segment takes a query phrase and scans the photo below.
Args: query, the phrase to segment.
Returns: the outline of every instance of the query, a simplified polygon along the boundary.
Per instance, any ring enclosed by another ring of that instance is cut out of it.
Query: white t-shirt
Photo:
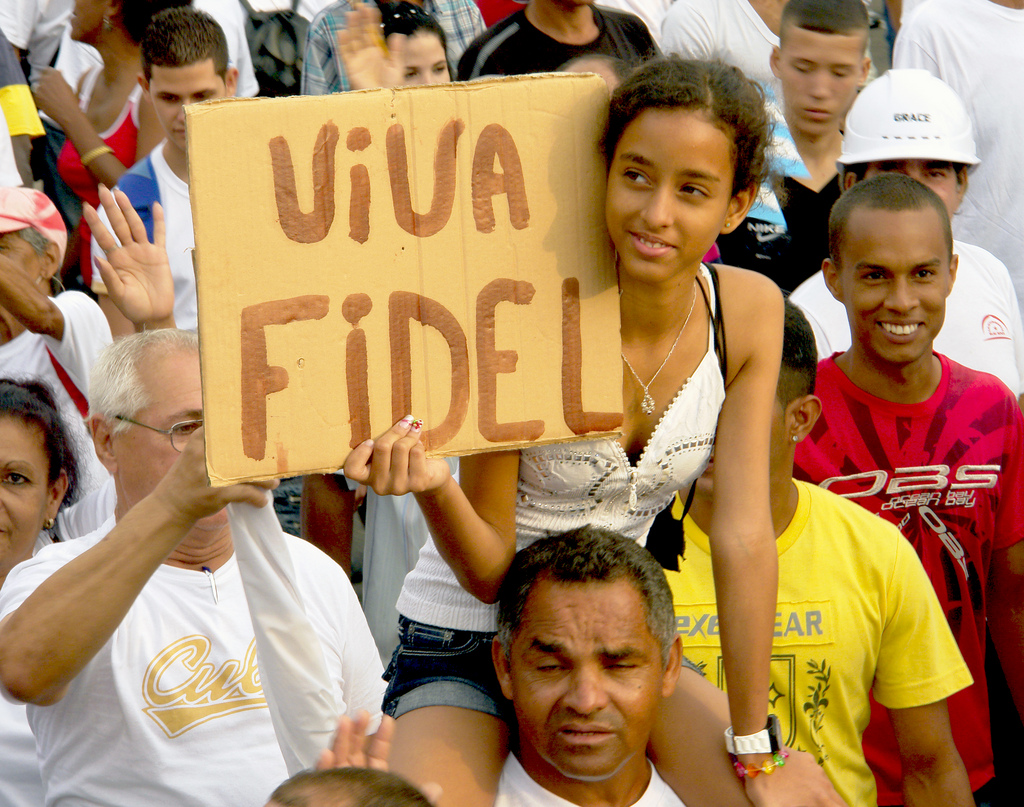
[[[902,0],[901,6],[900,19],[892,22],[897,22],[901,25],[909,20],[912,13],[926,0]]]
[[[668,10],[672,4],[672,0],[601,0],[599,5],[604,8],[614,9],[633,14],[641,19],[646,25],[655,43],[661,48],[662,23]]]
[[[4,114],[0,108],[0,187],[21,187],[22,179],[19,173],[13,150],[11,139]]]
[[[176,326],[182,329],[197,330],[197,302],[195,278],[192,257],[194,246],[194,234],[188,184],[179,178],[169,167],[164,156],[164,140],[148,155],[159,187],[160,201],[164,210],[166,233],[166,249],[174,284],[175,295],[174,314]],[[92,242],[92,256],[105,254],[93,237]],[[100,217],[109,230],[109,221],[104,211],[100,210]],[[94,276],[99,277],[99,270],[94,261]]]
[[[928,0],[905,22],[896,41],[893,66],[899,68],[923,68],[952,86],[965,104],[973,124],[980,164],[971,170],[967,193],[952,226],[956,237],[989,250],[1006,265],[1015,286],[1019,306],[1024,309],[1024,155],[1018,139],[1024,128],[1024,105],[1021,101],[1021,81],[1024,76],[1024,9],[1006,8],[988,0]]]
[[[33,80],[38,77],[38,71],[49,65],[57,49],[74,5],[74,0],[4,0],[0,5],[0,28],[12,45],[28,53],[28,59],[31,66]]]
[[[247,15],[238,0],[193,0],[192,6],[209,14],[222,27],[227,41],[230,65],[236,67],[239,72],[236,96],[241,97],[252,97],[258,94],[259,88],[255,75],[251,55],[246,37],[246,25]]]
[[[0,756],[2,771],[2,787],[0,791],[0,803],[5,807],[40,807],[43,803],[43,788],[37,760],[35,739],[27,721],[25,704],[9,702],[6,698],[0,698]]]
[[[510,753],[503,768],[498,787],[494,807],[577,807],[573,803],[558,796],[545,789],[530,777],[515,756]],[[683,803],[660,777],[655,769],[651,765],[651,780],[643,795],[631,807],[686,807]]]
[[[37,738],[47,805],[139,804],[148,807],[263,807],[270,792],[288,776],[259,681],[254,635],[235,556],[212,576],[164,564],[154,573],[109,641],[73,680],[64,698],[50,707],[27,706],[28,720]],[[381,666],[352,587],[340,567],[307,542],[289,537],[289,547],[310,621],[322,642],[325,661],[335,685],[335,701],[351,716],[361,708],[378,715],[384,688]],[[11,571],[0,594],[0,620],[15,610],[39,584],[66,563],[93,547],[114,527],[112,519],[92,535],[46,548]]]
[[[770,70],[770,58],[773,47],[779,45],[779,39],[768,27],[747,0],[676,0],[669,9],[662,24],[661,48],[667,53],[675,53],[687,58],[709,61],[719,59],[741,69],[748,77],[774,89],[776,97],[782,98],[781,88]]]
[[[87,400],[89,373],[100,351],[112,342],[108,324],[100,308],[87,296],[79,292],[65,292],[50,299],[60,310],[64,319],[64,333],[61,341],[26,331],[4,344],[0,344],[0,371],[4,377],[20,380],[40,380],[48,384],[53,392],[72,437],[79,460],[82,493],[96,489],[109,475],[96,456],[90,435],[74,400],[57,373],[47,352],[48,348],[81,393]]]
[[[960,257],[957,277],[947,302],[945,322],[934,343],[936,351],[971,369],[996,375],[1017,396],[1024,394],[1024,328],[1006,267],[988,252],[978,247],[954,241],[954,252]],[[814,331],[820,359],[850,348],[851,334],[844,306],[830,294],[820,270],[796,289],[789,298],[804,311]]]
[[[308,21],[312,21],[313,17],[336,0],[300,0],[297,7],[297,13]],[[290,10],[292,6],[291,0],[249,0],[249,5],[257,12]]]

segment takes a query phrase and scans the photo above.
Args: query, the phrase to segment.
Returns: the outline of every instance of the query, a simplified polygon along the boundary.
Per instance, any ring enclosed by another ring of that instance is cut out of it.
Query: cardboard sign
[[[612,257],[603,221],[605,169],[597,148],[607,106],[607,89],[597,77],[562,75],[284,99],[244,99],[189,106],[187,116],[208,470],[214,485],[337,469],[352,448],[410,413],[424,420],[424,443],[434,455],[453,455],[611,433],[621,425],[622,397],[618,304]]]

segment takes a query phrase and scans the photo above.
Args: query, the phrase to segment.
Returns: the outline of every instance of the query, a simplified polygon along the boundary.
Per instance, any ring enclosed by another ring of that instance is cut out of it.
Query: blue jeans
[[[399,642],[384,676],[388,683],[382,710],[390,716],[398,717],[415,709],[430,706],[454,706],[481,712],[512,722],[514,714],[510,703],[502,694],[491,660],[491,647],[494,634],[490,632],[462,631],[430,625],[399,617]]]

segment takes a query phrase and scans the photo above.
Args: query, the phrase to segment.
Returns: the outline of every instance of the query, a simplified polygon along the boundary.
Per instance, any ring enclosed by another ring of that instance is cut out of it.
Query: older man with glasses
[[[266,503],[265,485],[247,484],[210,488],[203,459],[202,404],[197,336],[189,331],[157,330],[125,337],[103,351],[92,371],[91,426],[98,455],[114,479],[117,500],[113,514],[91,535],[47,548],[11,572],[0,594],[0,680],[4,694],[28,703],[28,717],[37,742],[47,803],[142,804],[153,807],[260,804],[287,773],[262,688],[253,629],[224,506],[231,502]],[[341,568],[300,538],[285,541],[307,615],[320,642],[336,700],[349,715],[363,708],[378,715],[383,692],[380,661],[351,585]]]

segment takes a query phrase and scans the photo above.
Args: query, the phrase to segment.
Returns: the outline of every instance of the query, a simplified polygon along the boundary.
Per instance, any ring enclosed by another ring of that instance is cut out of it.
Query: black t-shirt
[[[575,45],[558,42],[534,27],[527,19],[524,10],[516,12],[488,29],[471,43],[459,61],[457,76],[460,81],[492,75],[514,75],[555,71],[564,63],[579,56],[594,53],[616,57],[633,66],[658,55],[658,50],[645,24],[632,14],[591,6],[599,33],[595,40],[585,45]]]
[[[790,177],[784,179],[785,196],[782,207],[790,236],[789,253],[789,269],[786,275],[788,286],[779,281],[779,285],[791,291],[816,272],[821,270],[823,261],[828,255],[828,222],[831,209],[842,193],[838,175],[824,186],[818,193]]]
[[[828,256],[828,218],[833,205],[840,195],[839,179],[837,175],[817,193],[790,177],[783,178],[782,210],[786,222],[784,226],[757,220],[749,217],[732,233],[719,236],[717,243],[724,263],[760,272],[771,278],[787,295],[821,268],[823,260]]]

